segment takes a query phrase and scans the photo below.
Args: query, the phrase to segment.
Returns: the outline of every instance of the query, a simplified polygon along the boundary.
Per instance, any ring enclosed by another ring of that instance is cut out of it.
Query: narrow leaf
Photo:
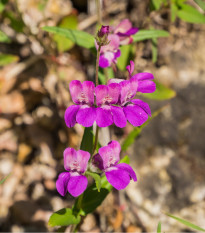
[[[201,0],[194,0],[198,5],[199,7],[205,11],[205,1]]]
[[[170,99],[176,96],[176,92],[173,90],[156,81],[155,80],[156,86],[156,91],[152,93],[148,93],[142,94],[144,96],[151,99],[158,100],[165,100]]]
[[[205,23],[205,16],[198,11],[198,10],[191,6],[186,4],[180,4],[180,10],[177,11],[177,16],[181,19],[187,22],[192,23],[196,23],[201,24]]]
[[[185,225],[188,227],[189,227],[195,230],[205,232],[205,229],[202,228],[188,221],[175,216],[168,213],[165,213],[166,215],[172,218]]]
[[[84,133],[81,143],[80,149],[85,151],[89,151],[87,152],[92,153],[93,147],[93,127],[86,127],[84,131]]]
[[[157,233],[161,233],[161,222],[159,222],[157,228]]]
[[[130,43],[129,45],[125,45],[120,47],[121,52],[121,56],[118,58],[117,62],[117,66],[119,69],[119,70],[123,71],[127,68],[126,67],[129,63],[129,61],[128,61],[132,46]]]
[[[19,57],[17,56],[12,55],[8,54],[0,54],[0,66],[5,66],[11,63],[13,63],[17,61],[18,61]]]
[[[11,174],[8,174],[6,177],[1,180],[0,179],[0,184],[3,184],[6,180]]]
[[[94,178],[96,185],[96,186],[98,190],[98,192],[100,192],[101,186],[101,177],[96,173],[88,171],[87,170],[85,174],[88,175],[89,175]]]
[[[127,155],[123,157],[119,162],[119,163],[123,163],[130,164],[130,159]]]
[[[152,62],[155,63],[157,62],[158,51],[157,44],[157,38],[153,38],[155,39],[152,39]]]
[[[60,35],[70,39],[71,40],[76,44],[80,46],[85,48],[90,49],[94,47],[95,47],[94,41],[94,37],[90,34],[83,31],[76,30],[72,29],[68,29],[57,27],[51,27],[48,26],[41,28],[45,31]]]
[[[137,33],[134,35],[133,36],[133,42],[143,41],[144,40],[156,38],[163,37],[168,37],[169,35],[169,33],[167,31],[163,30],[156,30],[152,29],[154,30],[141,30]]]
[[[67,226],[73,224],[78,224],[80,221],[80,216],[75,216],[73,213],[72,209],[66,208],[64,208],[58,211],[53,213],[50,218],[48,223],[50,227],[59,226]]]

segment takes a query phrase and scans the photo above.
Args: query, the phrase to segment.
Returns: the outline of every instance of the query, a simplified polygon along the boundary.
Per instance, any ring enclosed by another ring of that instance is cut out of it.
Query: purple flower
[[[64,172],[59,175],[56,184],[57,191],[61,194],[59,195],[65,196],[66,192],[68,191],[72,196],[76,197],[83,193],[87,187],[88,181],[86,177],[87,176],[81,175],[86,171],[87,167],[87,166],[90,156],[89,152],[83,151],[82,150],[76,151],[75,149],[71,148],[66,148],[64,152],[64,167],[67,172]]]
[[[116,64],[115,63],[117,62],[117,58],[121,55],[121,53],[119,49],[120,41],[118,36],[111,34],[113,35],[108,35],[108,38],[109,44],[106,45],[101,47],[99,61],[99,65],[101,68],[105,68],[111,66],[112,63]],[[96,43],[96,47],[98,48],[98,46]]]
[[[95,88],[96,98],[96,102],[98,107],[96,110],[96,122],[99,127],[106,127],[115,123],[116,126],[122,128],[126,126],[126,119],[123,111],[121,107],[115,106],[118,102],[120,94],[120,85],[117,83],[112,83],[108,85],[99,85]]]
[[[93,164],[106,173],[105,174],[105,175],[108,181],[112,186],[118,190],[124,189],[129,184],[131,179],[133,179],[136,183],[137,179],[135,172],[128,164],[123,163],[117,164],[119,162],[120,158],[120,153],[121,149],[120,144],[116,141],[112,141],[106,146],[102,147],[99,149],[99,153],[94,156],[93,159]]]
[[[132,74],[134,70],[134,62],[132,61],[130,61],[130,65],[129,65],[125,68],[128,70],[129,74],[130,80],[136,81],[138,86],[137,91],[143,93],[151,93],[155,91],[156,89],[156,84],[152,81],[154,78],[153,74],[147,72],[141,73],[136,74],[132,76]]]
[[[64,116],[66,124],[69,128],[73,127],[75,124],[77,122],[85,127],[89,127],[92,126],[96,118],[96,110],[94,106],[94,94],[95,86],[93,82],[89,81],[84,81],[82,84],[81,82],[77,80],[73,80],[72,82],[71,80],[69,87],[71,96],[73,101],[73,102],[78,105],[72,105],[67,108]]]
[[[104,35],[108,35],[109,33],[109,26],[104,26],[102,25],[100,30],[98,32],[98,37],[102,38]]]
[[[127,19],[123,19],[125,20],[122,20],[114,30],[114,34],[118,35],[120,40],[120,45],[126,45],[132,43],[133,40],[132,35],[136,34],[138,32],[138,28],[132,27],[132,23]]]

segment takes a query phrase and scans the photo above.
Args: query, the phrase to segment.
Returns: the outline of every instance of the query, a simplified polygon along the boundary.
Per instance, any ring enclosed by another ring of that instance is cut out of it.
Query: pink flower
[[[76,197],[83,193],[85,190],[87,186],[88,182],[87,178],[82,174],[87,170],[87,166],[90,156],[89,152],[84,151],[82,150],[76,151],[75,149],[71,148],[66,148],[64,152],[64,167],[67,172],[64,172],[59,175],[56,184],[57,191],[61,194],[59,195],[65,196],[66,192],[68,191],[72,196]]]
[[[138,28],[132,27],[132,23],[127,19],[125,19],[121,21],[118,25],[119,26],[116,26],[113,33],[119,37],[120,41],[120,45],[126,45],[132,43],[133,41],[132,35],[136,34],[138,32]]]
[[[101,68],[105,68],[111,66],[112,63],[116,64],[115,63],[117,62],[117,58],[121,55],[121,53],[119,49],[120,41],[118,36],[111,34],[113,35],[108,35],[108,39],[109,43],[108,45],[102,46],[100,52],[99,65]],[[96,43],[96,47],[98,48],[98,46]]]
[[[72,127],[74,126],[76,122],[77,122],[85,127],[89,127],[92,126],[96,118],[96,110],[94,106],[94,93],[95,87],[93,82],[89,81],[84,81],[82,84],[81,82],[77,80],[72,80],[69,86],[70,90],[70,92],[73,102],[78,105],[72,105],[67,108],[64,116],[67,127],[71,128]]]
[[[116,83],[112,83],[108,85],[99,85],[95,88],[96,98],[96,102],[98,107],[96,110],[96,122],[99,127],[106,127],[115,123],[116,126],[122,128],[126,126],[126,120],[125,116],[121,107],[115,106],[118,102],[120,94],[120,85]]]
[[[136,174],[129,164],[122,163],[118,164],[118,163],[120,159],[120,153],[121,149],[120,144],[116,141],[110,141],[107,146],[102,147],[99,149],[99,153],[94,156],[93,159],[93,165],[98,167],[100,169],[105,172],[105,175],[108,181],[112,186],[118,190],[120,190],[126,188],[132,178],[136,183],[137,179]]]

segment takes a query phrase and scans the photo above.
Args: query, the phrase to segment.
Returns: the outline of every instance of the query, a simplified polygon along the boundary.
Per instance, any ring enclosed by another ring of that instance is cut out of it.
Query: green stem
[[[101,47],[101,45],[99,45],[97,52],[96,66],[96,74],[95,81],[96,87],[98,84],[98,78],[99,64],[99,59]]]
[[[98,139],[99,127],[98,126],[96,127],[95,140],[93,148],[93,156],[97,147]]]

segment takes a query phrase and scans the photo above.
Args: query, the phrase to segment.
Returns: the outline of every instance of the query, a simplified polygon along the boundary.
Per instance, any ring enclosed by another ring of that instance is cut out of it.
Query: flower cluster
[[[106,127],[112,125],[113,123],[118,127],[122,128],[126,126],[127,120],[134,126],[140,126],[149,118],[147,117],[152,115],[148,104],[139,99],[134,99],[137,92],[146,93],[151,93],[155,91],[156,87],[155,83],[153,82],[154,76],[150,73],[139,73],[132,76],[134,69],[134,64],[132,60],[127,68],[129,74],[129,80],[115,79],[110,79],[107,85],[99,85],[95,87],[93,82],[89,81],[85,81],[82,83],[77,80],[72,80],[69,86],[72,99],[75,104],[70,106],[66,109],[65,116],[65,120],[66,124],[69,128],[74,126],[77,122],[85,127],[89,127],[93,125],[95,121],[99,127]]]
[[[107,41],[109,41],[109,42],[106,46],[102,46],[100,52],[99,64],[101,68],[105,68],[111,66],[112,63],[116,64],[117,60],[117,58],[121,56],[120,48],[119,50],[120,45],[126,45],[132,43],[133,40],[132,35],[136,34],[138,32],[138,28],[132,27],[132,23],[127,19],[124,19],[115,27],[108,29],[107,27],[109,26],[102,26],[102,27],[98,34],[103,35],[110,32],[110,33],[112,33],[107,36]],[[97,40],[96,45],[97,49],[99,45],[98,41]]]
[[[59,175],[56,184],[57,191],[64,197],[67,191],[72,195],[76,197],[83,193],[87,187],[88,182],[87,178],[84,174],[87,169],[88,162],[90,157],[90,153],[82,150],[77,151],[72,148],[67,148],[64,152],[64,167],[67,172],[64,172]],[[100,148],[98,154],[94,155],[92,161],[92,165],[104,172],[107,179],[110,184],[118,190],[124,189],[130,182],[132,178],[136,183],[137,178],[135,173],[132,168],[128,164],[122,163],[118,164],[120,157],[120,153],[121,149],[120,144],[116,141],[111,141],[108,145]]]

